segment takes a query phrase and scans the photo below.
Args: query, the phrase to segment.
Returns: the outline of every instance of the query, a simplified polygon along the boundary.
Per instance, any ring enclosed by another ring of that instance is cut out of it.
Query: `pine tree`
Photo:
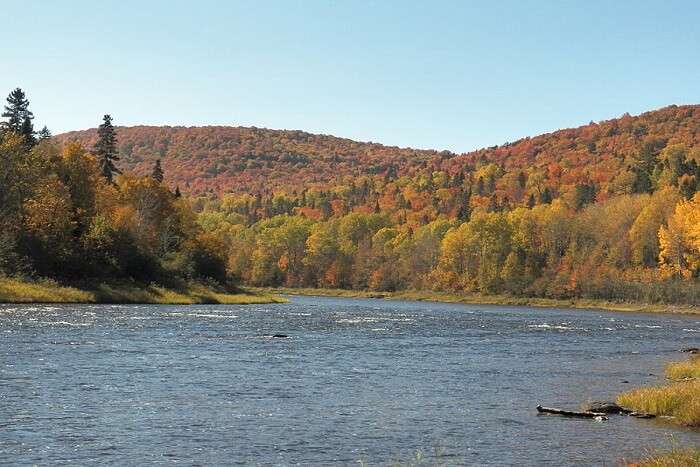
[[[151,177],[156,181],[159,183],[162,183],[164,179],[164,174],[161,165],[161,161],[159,158],[155,163],[152,172]]]
[[[29,102],[24,93],[20,88],[17,88],[9,94],[7,98],[7,104],[4,108],[5,110],[1,115],[9,120],[2,125],[7,129],[18,133],[23,133],[23,130],[31,128],[33,133],[33,128],[31,121],[34,117],[32,112],[28,110]],[[28,124],[24,123],[28,120]]]
[[[24,138],[25,145],[31,148],[37,143],[33,126],[31,119],[25,118],[22,123],[21,130],[20,128],[20,133]]]
[[[178,185],[176,188],[174,194],[175,198],[181,198],[181,192]],[[247,205],[246,206],[247,208]]]
[[[121,173],[114,164],[114,162],[120,160],[117,151],[117,143],[115,131],[112,122],[112,117],[109,115],[104,115],[103,122],[98,129],[98,140],[93,149],[94,152],[98,159],[103,176],[111,183],[113,183],[113,177],[114,173]]]
[[[528,208],[532,208],[535,206],[536,202],[534,195],[531,193],[529,196],[527,203]]]
[[[52,135],[49,129],[45,126],[39,131],[38,136],[39,141],[42,141],[48,139],[52,137]]]
[[[457,217],[458,221],[463,222],[465,222],[469,221],[471,214],[471,210],[469,204],[465,203],[459,207],[459,208],[457,212]]]

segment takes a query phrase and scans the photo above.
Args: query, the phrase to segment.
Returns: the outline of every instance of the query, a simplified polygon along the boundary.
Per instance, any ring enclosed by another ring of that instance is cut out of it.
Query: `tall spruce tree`
[[[25,145],[31,148],[35,145],[37,141],[35,135],[33,124],[30,118],[25,118],[22,123],[21,130],[20,128],[20,133],[24,138]]]
[[[46,127],[48,126],[44,126],[38,133],[37,135],[39,140],[40,141],[48,139],[52,137],[51,131]]]
[[[161,160],[157,159],[154,165],[151,176],[153,179],[159,183],[162,183],[164,179],[164,174],[161,165]]]
[[[28,110],[29,102],[24,93],[20,88],[16,88],[7,96],[7,104],[4,108],[3,117],[9,120],[2,125],[7,129],[18,133],[22,132],[23,127],[25,120],[29,120],[30,125],[34,117],[32,112]]]
[[[98,159],[103,176],[111,183],[113,183],[113,178],[115,173],[121,173],[114,163],[119,160],[117,149],[117,143],[115,130],[112,124],[112,117],[109,115],[104,115],[103,122],[98,129],[98,140],[93,149],[94,152]]]
[[[7,105],[4,106],[4,111],[1,116],[8,119],[2,123],[0,129],[19,133],[25,137],[25,142],[29,147],[33,146],[36,142],[35,134],[32,121],[34,117],[32,112],[29,109],[29,102],[21,88],[16,88],[7,96]]]

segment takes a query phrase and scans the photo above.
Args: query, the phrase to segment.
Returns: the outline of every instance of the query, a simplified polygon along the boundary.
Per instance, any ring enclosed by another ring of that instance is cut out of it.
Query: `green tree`
[[[48,126],[44,126],[37,134],[39,142],[40,141],[47,140],[51,138],[52,137],[52,133],[51,132],[47,127]]]
[[[107,179],[109,183],[113,183],[113,178],[115,173],[121,173],[114,163],[119,160],[117,149],[117,142],[115,130],[112,124],[112,117],[109,115],[104,115],[103,122],[98,129],[98,140],[93,149],[93,151],[97,157],[103,176]]]
[[[23,134],[31,127],[33,135],[33,128],[30,121],[34,118],[33,113],[29,109],[29,102],[21,88],[17,88],[8,95],[7,100],[2,117],[9,119],[2,125],[9,130]],[[26,124],[27,120],[29,124]]]
[[[152,170],[152,172],[151,176],[156,182],[161,183],[163,182],[164,178],[164,174],[161,165],[161,160],[157,159]]]

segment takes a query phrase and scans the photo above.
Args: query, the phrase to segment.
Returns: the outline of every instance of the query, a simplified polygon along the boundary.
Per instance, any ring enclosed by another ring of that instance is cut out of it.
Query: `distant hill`
[[[304,187],[334,185],[345,177],[367,175],[398,177],[424,171],[445,171],[452,175],[459,172],[476,174],[480,167],[491,164],[497,166],[496,189],[504,193],[518,192],[508,188],[522,172],[530,179],[547,186],[555,195],[581,183],[595,184],[599,193],[625,192],[626,173],[645,142],[656,141],[660,147],[681,143],[691,149],[700,146],[700,105],[666,107],[636,116],[624,115],[618,118],[528,138],[499,146],[461,154],[393,147],[298,131],[237,127],[157,127],[151,126],[117,127],[121,157],[120,166],[140,174],[149,173],[156,159],[161,159],[169,183],[191,194],[231,192],[263,192],[280,189],[294,190]],[[78,140],[91,147],[96,138],[96,129],[61,134],[55,137],[57,141]]]

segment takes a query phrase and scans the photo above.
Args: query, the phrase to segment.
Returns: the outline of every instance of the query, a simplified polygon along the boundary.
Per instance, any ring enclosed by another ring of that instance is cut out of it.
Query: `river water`
[[[92,305],[40,306],[0,305],[0,464],[79,465],[110,464],[251,465],[380,465],[421,461],[426,465],[616,465],[649,449],[677,445],[700,445],[700,433],[653,421],[614,416],[607,423],[536,415],[537,404],[575,409],[586,399],[613,399],[619,391],[659,381],[664,362],[686,358],[678,349],[700,344],[700,318],[594,311],[290,296],[290,304],[239,306],[126,306]],[[270,338],[274,334],[286,334],[290,338]]]

